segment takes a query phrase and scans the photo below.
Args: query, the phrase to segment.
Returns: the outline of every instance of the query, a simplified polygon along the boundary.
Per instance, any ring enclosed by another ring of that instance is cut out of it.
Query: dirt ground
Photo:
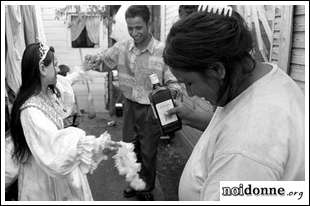
[[[165,201],[178,201],[178,187],[179,181],[181,174],[186,162],[187,158],[183,153],[184,149],[180,141],[175,137],[170,143],[166,140],[160,140],[157,157],[157,177],[163,193]],[[106,173],[106,166],[102,165],[94,175],[89,176],[90,187],[91,187],[95,200],[107,200],[105,199],[111,200],[122,199],[120,192],[114,188],[116,186],[106,186],[110,183],[111,184],[119,184],[116,182],[123,178],[119,176],[114,168],[109,169],[111,174]],[[89,119],[85,113],[79,127],[85,130],[87,134],[91,134],[97,136],[106,130],[111,134],[113,140],[120,141],[121,139],[122,121],[122,117],[112,117],[107,113],[100,113],[93,119]],[[104,193],[100,191],[103,187],[107,190],[116,190],[114,191],[110,191],[110,197],[103,198]],[[116,126],[109,127],[107,123],[112,120],[116,121]],[[111,176],[111,179],[109,180],[102,178],[103,174]],[[123,183],[117,187],[124,187]],[[113,197],[114,193],[118,193]]]
[[[159,144],[158,150],[157,161],[157,176],[159,179],[164,194],[167,201],[178,201],[178,190],[179,180],[186,162],[187,158],[183,153],[184,149],[179,141],[175,138],[169,143],[165,140],[161,140]]]

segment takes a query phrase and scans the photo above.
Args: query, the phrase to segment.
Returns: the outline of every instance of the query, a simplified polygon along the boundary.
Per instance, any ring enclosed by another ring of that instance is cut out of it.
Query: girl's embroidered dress
[[[63,118],[65,114],[62,104],[50,90],[48,96],[44,96],[41,94],[34,96],[28,99],[21,108],[21,122],[27,143],[31,152],[29,159],[23,162],[20,167],[19,178],[19,200],[88,200],[93,200],[86,174],[93,171],[104,157],[103,151],[105,141],[109,135],[106,133],[98,138],[91,136],[87,136],[84,131],[78,128],[74,127],[63,128]]]

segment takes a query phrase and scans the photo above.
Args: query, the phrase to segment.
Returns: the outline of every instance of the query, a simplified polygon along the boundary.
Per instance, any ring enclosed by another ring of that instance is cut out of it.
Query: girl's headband
[[[49,50],[49,47],[43,43],[41,41],[39,44],[40,57],[39,64],[41,64],[46,57],[47,54]]]

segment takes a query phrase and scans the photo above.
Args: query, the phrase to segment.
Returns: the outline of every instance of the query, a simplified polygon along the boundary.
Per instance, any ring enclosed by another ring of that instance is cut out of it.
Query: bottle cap
[[[149,77],[152,84],[155,85],[153,84],[158,84],[159,82],[159,80],[157,74],[151,74]]]

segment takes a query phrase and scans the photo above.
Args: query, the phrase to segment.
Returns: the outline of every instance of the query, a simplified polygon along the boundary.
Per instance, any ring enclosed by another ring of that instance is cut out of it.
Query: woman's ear
[[[225,78],[226,73],[224,65],[220,62],[215,62],[217,63],[214,63],[210,66],[205,71],[206,76],[211,76],[217,79],[222,80]]]
[[[216,62],[214,65],[214,68],[217,73],[218,77],[222,80],[225,78],[226,72],[224,65],[220,62]]]

